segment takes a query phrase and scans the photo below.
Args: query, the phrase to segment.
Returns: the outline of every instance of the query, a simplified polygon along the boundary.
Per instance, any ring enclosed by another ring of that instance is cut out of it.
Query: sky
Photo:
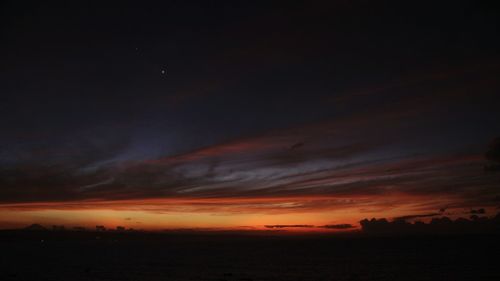
[[[486,168],[496,165],[484,155],[500,135],[500,56],[498,6],[484,1],[441,1],[437,3],[389,1],[311,1],[275,4],[263,3],[167,1],[157,2],[122,1],[115,3],[76,1],[54,2],[2,1],[0,8],[0,208],[0,228],[20,227],[32,223],[114,227],[118,225],[142,229],[263,229],[275,226],[326,230],[358,229],[360,219],[412,217],[424,220],[442,216],[468,217],[474,209],[483,208],[486,216],[495,216],[500,205],[500,172]]]

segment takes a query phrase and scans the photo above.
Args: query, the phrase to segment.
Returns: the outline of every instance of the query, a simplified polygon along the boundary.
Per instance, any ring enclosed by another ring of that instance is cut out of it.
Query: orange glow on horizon
[[[0,228],[8,228],[14,225],[25,226],[34,223],[49,225],[63,224],[68,227],[79,226],[94,228],[96,224],[112,228],[122,226],[129,228],[151,230],[176,229],[212,229],[251,230],[270,230],[265,225],[314,225],[314,228],[286,227],[278,229],[289,231],[340,231],[336,229],[329,229],[318,227],[326,225],[350,224],[357,228],[361,219],[375,217],[385,217],[389,218],[435,210],[437,204],[447,203],[451,205],[458,199],[454,198],[419,196],[396,193],[390,193],[381,195],[320,196],[227,198],[155,198],[136,200],[91,200],[67,202],[44,202],[0,204]]]

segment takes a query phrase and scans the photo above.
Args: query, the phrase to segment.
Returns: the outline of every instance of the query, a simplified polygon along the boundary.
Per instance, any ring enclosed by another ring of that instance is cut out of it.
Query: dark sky
[[[498,175],[482,176],[483,154],[492,140],[500,135],[499,85],[500,57],[498,6],[482,1],[328,1],[285,2],[278,4],[265,3],[164,1],[157,3],[141,1],[97,2],[73,1],[56,2],[3,1],[0,8],[0,203],[91,199],[170,198],[184,195],[217,197],[349,194],[379,194],[381,182],[359,178],[337,188],[338,178],[326,186],[320,182],[330,173],[344,173],[345,167],[352,167],[350,175],[365,176],[373,172],[391,182],[382,184],[410,194],[432,192],[471,197],[476,205],[492,205],[481,196],[495,197]],[[397,172],[404,180],[394,180],[397,176],[380,175],[387,165],[410,168]],[[418,174],[433,168],[438,167],[431,176]],[[459,168],[438,165],[460,162]],[[308,185],[293,186],[311,180]]]

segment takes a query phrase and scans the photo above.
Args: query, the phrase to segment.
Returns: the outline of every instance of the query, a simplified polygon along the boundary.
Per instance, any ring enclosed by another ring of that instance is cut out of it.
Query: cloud
[[[0,203],[2,208],[21,208],[19,204],[50,208],[81,208],[100,206],[108,208],[127,208],[123,204],[128,203],[130,208],[159,212],[182,210],[222,213],[266,213],[311,212],[352,208],[385,211],[411,205],[410,213],[428,214],[446,204],[447,208],[498,206],[492,198],[499,195],[495,188],[500,178],[499,173],[483,173],[484,159],[480,153],[467,151],[424,151],[420,142],[416,148],[410,145],[419,132],[406,132],[396,137],[394,132],[406,127],[405,122],[388,123],[402,112],[394,112],[370,116],[357,116],[273,131],[194,150],[186,153],[141,161],[110,161],[127,145],[100,144],[84,141],[81,149],[75,144],[75,155],[63,148],[65,157],[54,163],[45,163],[37,158],[22,164],[0,167]],[[187,202],[173,205],[158,204],[148,205],[141,203],[156,199],[168,202]],[[398,148],[403,141],[408,139],[408,147]],[[295,149],[290,149],[300,143],[308,144]],[[407,214],[399,219],[417,218]]]
[[[297,224],[295,225],[265,225],[266,228],[312,228],[315,226],[313,225],[301,224]]]
[[[491,218],[474,216],[471,220],[460,218],[453,220],[445,216],[438,218],[434,218],[428,223],[419,222],[411,223],[401,220],[394,220],[391,222],[384,218],[380,219],[363,219],[360,223],[363,232],[367,234],[389,234],[393,235],[408,234],[429,234],[452,233],[500,233],[500,214],[495,215],[497,216]]]
[[[393,218],[395,219],[393,220],[402,220],[404,221],[411,220],[419,218],[422,218],[431,217],[443,215],[440,213],[428,213],[430,214],[425,214],[407,215]]]
[[[79,188],[82,190],[84,190],[93,188],[97,187],[102,186],[113,183],[114,179],[115,178],[110,178],[108,179],[97,183],[86,185]]]
[[[485,214],[486,212],[487,211],[483,208],[479,208],[481,209],[472,209],[470,212],[470,214]]]
[[[352,229],[356,227],[351,224],[331,224],[333,225],[328,225],[318,226],[319,228],[334,229],[342,230],[345,229]]]

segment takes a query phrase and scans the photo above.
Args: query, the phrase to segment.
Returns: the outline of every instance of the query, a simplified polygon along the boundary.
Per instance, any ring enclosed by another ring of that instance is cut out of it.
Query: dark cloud
[[[430,214],[425,214],[409,215],[397,217],[394,218],[394,220],[402,220],[404,221],[411,220],[419,218],[422,218],[431,217],[443,215],[440,213],[428,213]]]
[[[479,208],[481,209],[472,209],[470,212],[470,214],[485,214],[486,212],[487,211],[483,208]]]
[[[290,149],[293,150],[301,148],[303,145],[304,147],[304,143],[302,142],[298,142],[300,143],[297,143],[291,146]]]
[[[24,228],[25,230],[32,231],[47,231],[48,229],[43,226],[39,224],[32,224]]]
[[[345,229],[352,229],[356,227],[350,224],[331,224],[333,225],[328,225],[318,226],[319,228],[334,229],[342,230]]]
[[[313,228],[314,226],[315,225],[298,224],[296,225],[265,225],[266,228]]]
[[[453,220],[447,217],[434,218],[428,223],[418,222],[410,223],[403,220],[395,220],[391,222],[384,218],[380,219],[365,219],[359,222],[363,232],[367,234],[389,234],[393,235],[410,234],[426,234],[475,233],[500,233],[500,214],[495,215],[497,216],[491,218],[474,216],[471,220],[460,218]]]

